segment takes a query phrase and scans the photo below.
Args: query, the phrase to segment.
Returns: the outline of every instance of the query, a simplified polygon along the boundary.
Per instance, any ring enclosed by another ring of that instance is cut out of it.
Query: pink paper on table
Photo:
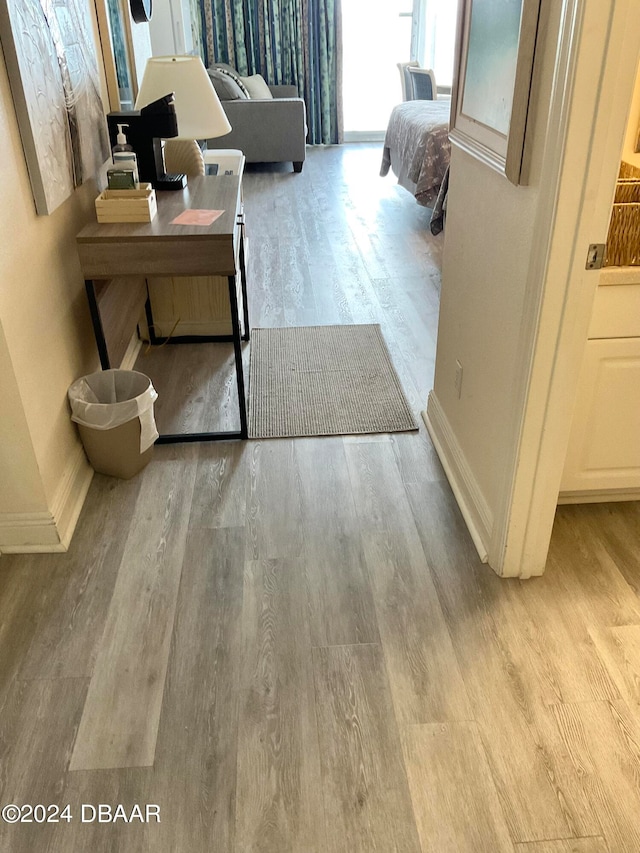
[[[221,210],[194,209],[187,209],[172,220],[170,224],[185,225],[209,226],[225,212]]]

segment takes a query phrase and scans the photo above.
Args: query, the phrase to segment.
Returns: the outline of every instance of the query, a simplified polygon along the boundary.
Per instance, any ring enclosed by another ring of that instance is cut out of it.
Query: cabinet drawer
[[[640,284],[624,284],[620,285],[601,285],[597,288],[588,337],[594,339],[628,337],[640,337]]]

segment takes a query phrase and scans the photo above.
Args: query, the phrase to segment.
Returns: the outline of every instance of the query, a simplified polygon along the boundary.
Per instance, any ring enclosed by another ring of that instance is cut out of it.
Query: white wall
[[[514,187],[503,177],[477,160],[453,147],[445,241],[434,393],[474,473],[477,484],[490,511],[496,506],[502,482],[503,461],[499,447],[505,447],[513,424],[511,393],[514,381],[515,359],[519,327],[518,319],[522,314],[528,263],[538,193],[536,187]],[[460,398],[455,387],[456,360],[462,365],[463,374]]]
[[[40,477],[21,398],[2,327],[0,324],[0,396],[2,417],[0,417],[0,480],[4,486],[0,490],[0,517],[14,513],[18,507],[25,513],[37,513],[47,510],[46,498]]]
[[[131,30],[133,54],[133,59],[135,66],[134,72],[136,76],[138,88],[140,84],[145,70],[147,59],[151,57],[152,51],[149,24],[145,22],[141,23],[135,23],[129,12],[129,23]]]
[[[530,186],[516,189],[458,151],[453,154],[444,258],[443,293],[434,389],[428,401],[427,422],[478,549],[499,574],[528,577],[544,570],[580,368],[599,272],[584,271],[587,245],[604,240],[640,53],[640,7],[635,0],[543,0],[541,30],[532,89],[533,121],[529,131]],[[465,371],[460,398],[453,391],[456,359],[462,361]]]
[[[91,476],[74,427],[70,420],[66,396],[67,388],[75,378],[99,367],[75,244],[75,235],[94,215],[95,182],[89,180],[50,216],[36,215],[4,60],[0,57],[0,181],[2,187],[0,259],[0,363],[2,404],[0,408],[0,484],[0,551],[30,548],[52,550],[64,548],[70,536]]]
[[[547,129],[547,115],[553,71],[561,0],[543,0],[541,31],[538,40],[530,124],[528,132],[528,186],[514,186],[503,176],[453,145],[443,259],[442,288],[434,386],[430,407],[435,405],[451,433],[460,462],[473,481],[474,500],[482,506],[480,525],[490,529],[497,511],[505,481],[506,449],[512,446],[519,413],[515,409],[516,356],[539,193],[540,167]],[[457,360],[464,368],[460,397],[455,386]]]

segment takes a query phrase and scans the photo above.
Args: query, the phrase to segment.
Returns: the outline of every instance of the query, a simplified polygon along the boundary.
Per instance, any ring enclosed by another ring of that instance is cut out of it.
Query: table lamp
[[[141,155],[133,138],[128,138],[138,157],[140,179],[151,182],[154,187],[161,189],[182,189],[186,183],[186,176],[165,176],[161,142],[162,137],[194,140],[218,137],[230,132],[231,127],[202,61],[199,57],[185,55],[153,57],[147,60],[134,111],[142,120],[140,129],[130,126],[129,134],[140,136],[145,124],[145,119],[149,120],[149,133],[153,147],[153,164],[147,167],[155,171],[155,175],[143,174]],[[161,104],[164,111],[167,98],[173,92],[173,106],[177,127],[163,129],[159,133],[157,123],[151,117],[157,113],[156,106]],[[139,140],[139,145],[145,149],[149,147]],[[125,121],[130,121],[130,115],[120,114],[126,117]]]
[[[148,59],[134,109],[140,109],[170,93],[174,93],[178,127],[178,139],[203,139],[222,136],[231,131],[231,126],[222,107],[209,76],[200,57],[187,55],[153,57]]]

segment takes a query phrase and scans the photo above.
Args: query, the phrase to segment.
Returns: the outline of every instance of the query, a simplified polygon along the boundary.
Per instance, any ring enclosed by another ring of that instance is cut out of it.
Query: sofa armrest
[[[297,98],[299,95],[296,85],[269,85],[269,88],[274,98],[274,99],[291,98]]]
[[[247,162],[301,162],[305,160],[306,128],[305,103],[301,98],[256,100],[252,99],[242,99],[221,102],[232,128],[230,134],[207,141],[207,147],[211,149],[222,148],[239,149],[243,151]]]

